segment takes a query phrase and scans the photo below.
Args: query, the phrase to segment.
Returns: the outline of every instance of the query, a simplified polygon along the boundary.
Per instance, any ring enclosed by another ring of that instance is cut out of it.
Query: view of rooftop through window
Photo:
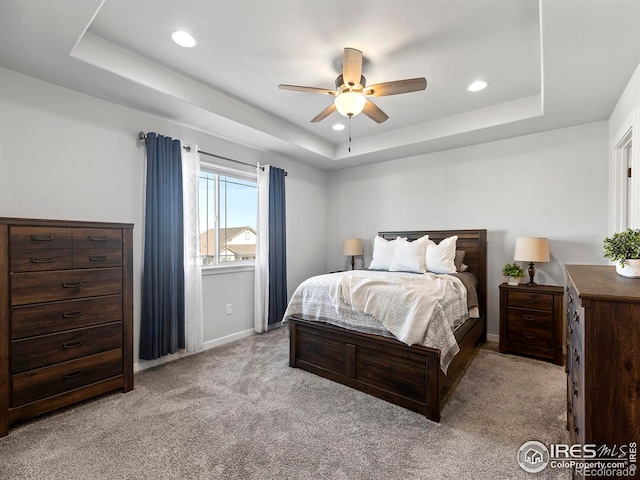
[[[257,208],[257,185],[255,181],[247,180],[217,173],[202,169],[200,173],[199,188],[199,213],[201,256],[203,265],[215,265],[224,262],[250,261],[255,259],[256,242]]]

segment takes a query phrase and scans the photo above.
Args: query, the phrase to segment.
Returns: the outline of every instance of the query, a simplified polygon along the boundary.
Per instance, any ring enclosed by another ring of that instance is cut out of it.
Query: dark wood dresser
[[[133,390],[132,225],[88,222],[0,218],[0,436],[6,435],[10,424],[116,389]]]
[[[566,265],[567,278],[567,417],[571,443],[618,446],[640,441],[640,279],[631,279],[617,275],[614,266]]]
[[[563,365],[562,344],[564,297],[564,288],[560,286],[540,285],[509,285],[505,282],[499,286],[500,292],[500,335],[499,348],[501,353],[513,353],[533,356],[543,359],[550,360],[559,365]]]

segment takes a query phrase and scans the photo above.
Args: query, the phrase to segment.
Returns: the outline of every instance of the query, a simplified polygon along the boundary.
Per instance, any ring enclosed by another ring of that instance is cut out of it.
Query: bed
[[[379,236],[388,241],[403,236],[412,242],[426,235],[437,243],[451,236],[457,236],[456,249],[465,251],[464,262],[477,280],[477,300],[479,312],[478,318],[469,318],[454,332],[459,350],[447,364],[446,375],[442,367],[441,349],[416,345],[409,346],[395,338],[353,330],[307,318],[300,314],[289,315],[284,319],[289,322],[290,340],[290,366],[305,370],[356,389],[417,412],[436,422],[440,421],[441,407],[475,353],[478,345],[486,341],[486,230],[441,230],[437,231],[409,231],[379,232]]]

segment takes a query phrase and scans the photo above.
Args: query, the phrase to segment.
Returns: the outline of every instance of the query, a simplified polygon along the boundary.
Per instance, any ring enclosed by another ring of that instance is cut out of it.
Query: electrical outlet
[[[226,314],[228,315],[232,314],[232,304],[227,304],[226,307]]]

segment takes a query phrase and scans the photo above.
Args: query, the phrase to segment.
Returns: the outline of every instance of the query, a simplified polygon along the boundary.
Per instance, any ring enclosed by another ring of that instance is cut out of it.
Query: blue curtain
[[[180,141],[152,133],[148,133],[146,142],[147,164],[145,227],[142,308],[139,355],[141,359],[155,359],[185,348],[184,281],[183,195],[181,151]]]
[[[270,170],[269,185],[269,303],[268,326],[281,321],[287,306],[286,246],[286,218],[285,195],[285,171],[272,166]]]

